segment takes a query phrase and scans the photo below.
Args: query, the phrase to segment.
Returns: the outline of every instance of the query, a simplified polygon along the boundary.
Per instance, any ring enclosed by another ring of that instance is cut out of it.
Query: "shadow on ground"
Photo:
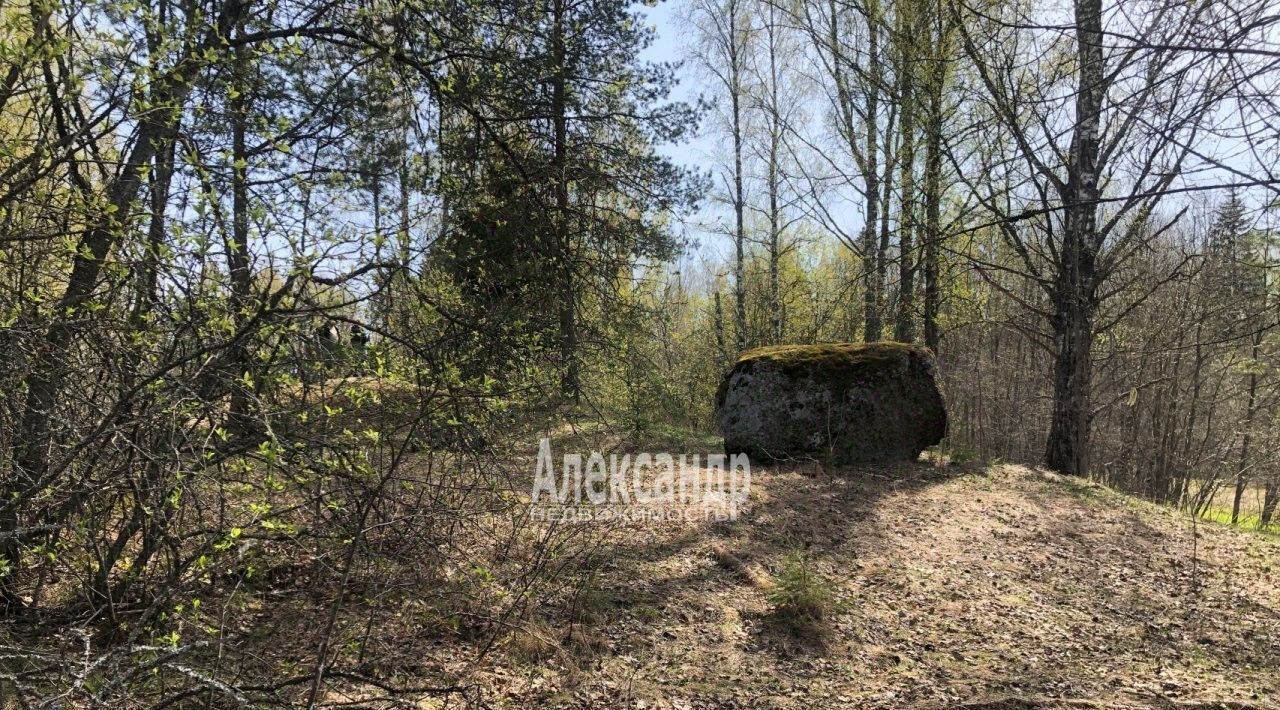
[[[591,625],[607,642],[591,673],[574,681],[584,694],[608,681],[619,702],[694,707],[1033,707],[1199,707],[1227,701],[1237,707],[1274,707],[1279,700],[1280,591],[1265,565],[1252,567],[1244,548],[1270,542],[1231,530],[1208,530],[1193,547],[1190,527],[1171,513],[1106,491],[1023,468],[959,469],[918,463],[837,472],[806,464],[754,470],[751,504],[737,521],[653,524],[628,531],[600,549],[595,591],[603,600]],[[797,556],[811,565],[839,598],[839,609],[820,632],[798,634],[773,626],[768,581]]]

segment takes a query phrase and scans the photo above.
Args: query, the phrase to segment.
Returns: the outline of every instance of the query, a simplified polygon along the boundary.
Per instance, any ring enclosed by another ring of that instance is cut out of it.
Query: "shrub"
[[[812,633],[821,631],[833,615],[838,611],[839,603],[830,582],[819,573],[805,556],[799,553],[793,553],[784,562],[781,569],[775,578],[773,587],[768,593],[773,619],[785,628],[797,633]]]

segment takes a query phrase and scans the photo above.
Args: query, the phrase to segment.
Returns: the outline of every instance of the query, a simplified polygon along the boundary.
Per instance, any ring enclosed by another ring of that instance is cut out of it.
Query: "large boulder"
[[[915,460],[926,447],[939,443],[946,433],[947,419],[943,398],[936,380],[936,365],[929,349],[893,341],[862,344],[828,344],[765,347],[745,352],[725,376],[717,393],[716,414],[727,454],[745,453],[754,459],[772,460],[817,459],[836,464]]]

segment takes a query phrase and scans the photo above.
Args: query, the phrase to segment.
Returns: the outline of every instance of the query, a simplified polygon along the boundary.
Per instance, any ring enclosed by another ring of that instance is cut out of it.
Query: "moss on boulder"
[[[926,348],[894,341],[862,344],[847,343],[778,346],[755,349],[743,354],[722,380],[717,394],[716,416],[728,453],[745,453],[756,460],[818,459],[839,464],[915,459],[927,447],[938,443],[945,434],[947,422],[944,402],[936,380],[934,357]]]

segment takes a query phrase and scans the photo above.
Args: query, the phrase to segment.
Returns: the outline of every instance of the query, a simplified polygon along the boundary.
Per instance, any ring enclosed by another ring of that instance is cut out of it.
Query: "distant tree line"
[[[393,682],[371,670],[378,631],[409,620],[484,652],[541,604],[574,599],[568,573],[590,569],[593,533],[527,524],[520,447],[558,425],[592,418],[638,431],[664,426],[708,428],[716,379],[743,349],[770,343],[895,338],[937,350],[953,414],[949,452],[1040,462],[1208,512],[1223,488],[1238,520],[1252,491],[1262,490],[1261,522],[1272,519],[1277,501],[1277,244],[1271,225],[1277,182],[1275,11],[1266,3],[1074,2],[1067,12],[1034,4],[927,0],[691,0],[683,6],[706,93],[695,105],[668,100],[677,67],[639,59],[652,37],[639,11],[623,0],[127,0],[22,0],[0,4],[0,603],[5,614],[0,689],[31,705],[317,704],[339,682],[389,696],[466,694],[463,686]],[[701,124],[722,148],[710,176],[684,169],[659,152]],[[254,633],[266,610],[306,624],[305,643],[266,648]],[[686,249],[688,216],[702,197],[722,256]],[[322,333],[369,332],[358,362],[331,363]]]
[[[1275,391],[1276,299],[1274,215],[1276,142],[1269,132],[1280,50],[1265,32],[1280,19],[1264,2],[1217,4],[1075,2],[1059,16],[1039,5],[862,0],[786,3],[763,0],[692,0],[687,8],[696,41],[692,60],[706,78],[714,106],[707,127],[721,137],[712,196],[721,205],[708,227],[724,229],[727,256],[699,265],[703,326],[713,328],[726,360],[751,345],[797,341],[889,338],[923,343],[939,353],[955,410],[953,445],[1048,466],[1065,473],[1095,474],[1160,498],[1187,501],[1188,488],[1205,493],[1225,479],[1242,492],[1248,480],[1266,483],[1273,510],[1275,469],[1262,442],[1278,423],[1262,408]],[[825,301],[840,313],[818,328],[792,316]]]

